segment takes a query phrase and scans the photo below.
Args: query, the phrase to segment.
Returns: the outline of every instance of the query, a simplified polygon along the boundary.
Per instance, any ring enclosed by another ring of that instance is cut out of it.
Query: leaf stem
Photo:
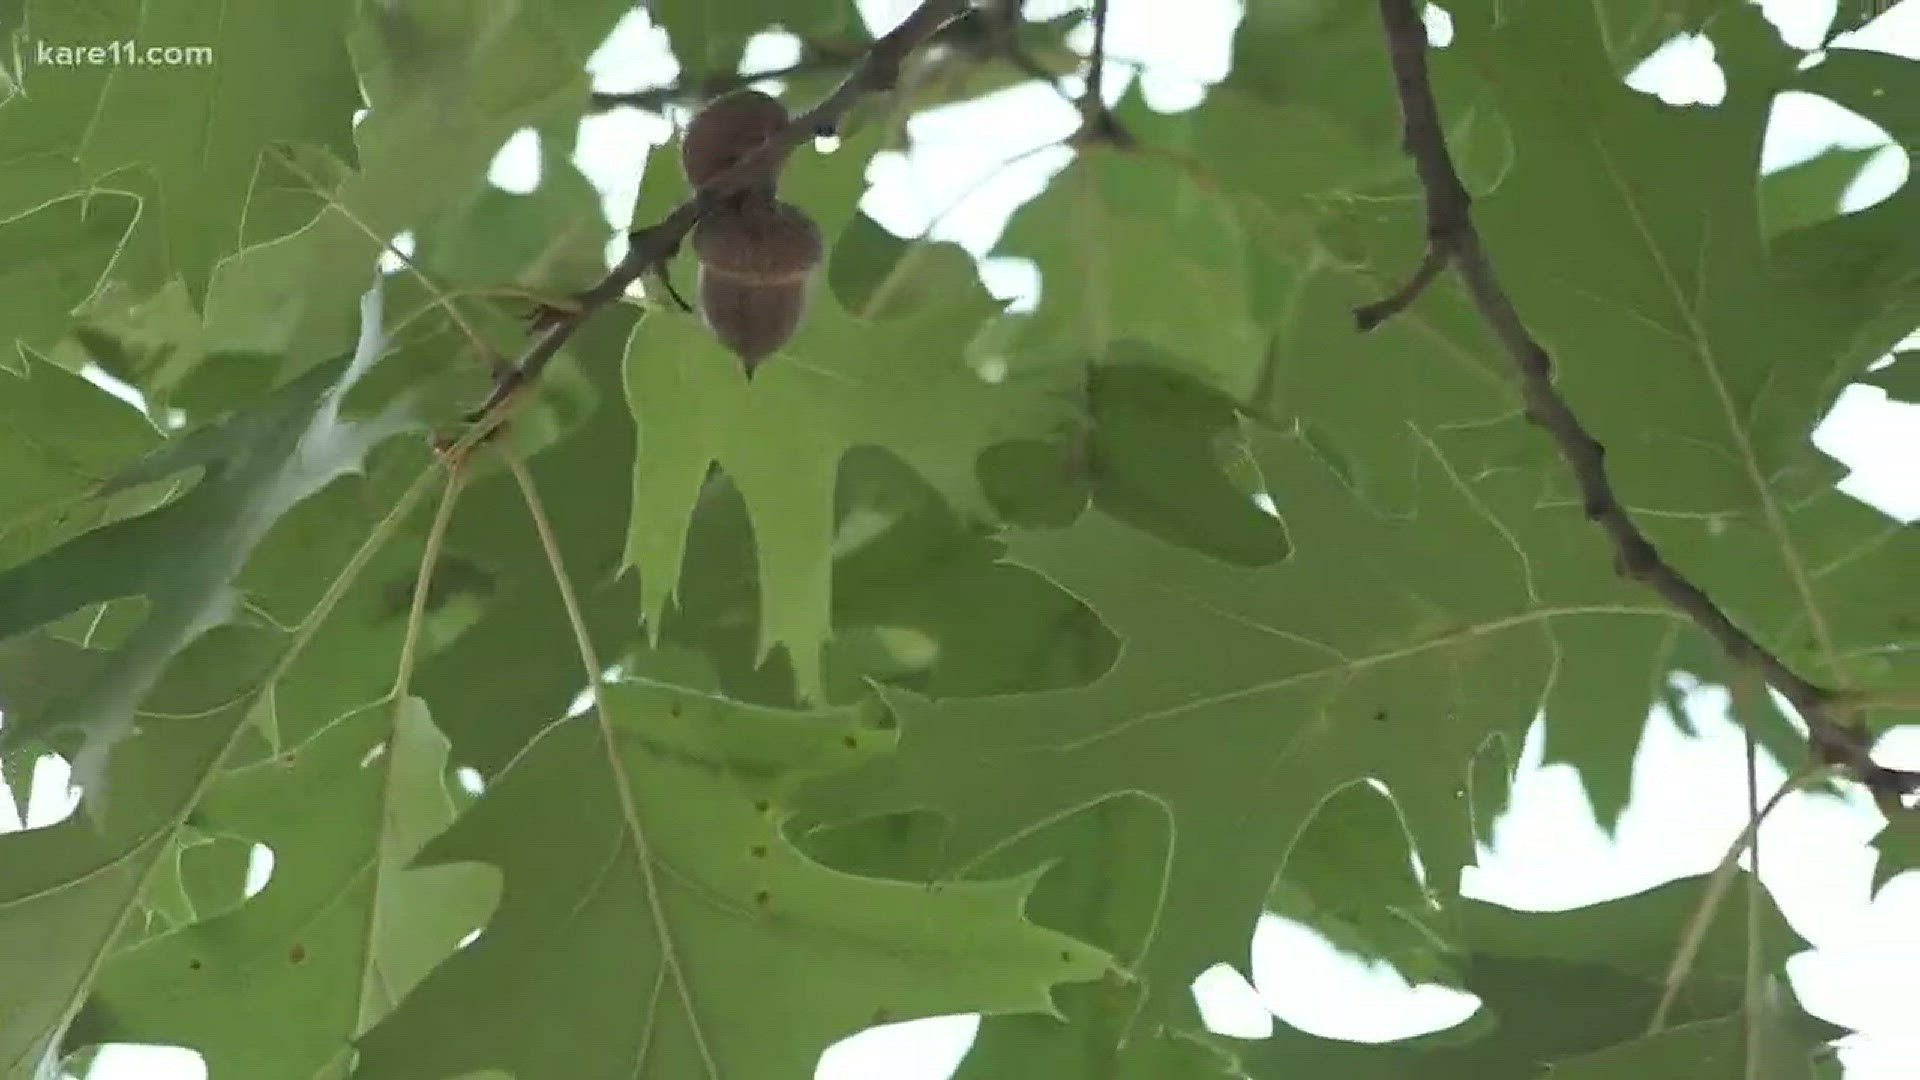
[[[1701,898],[1683,931],[1676,953],[1663,980],[1663,991],[1647,1030],[1649,1036],[1663,1030],[1679,990],[1688,978],[1718,908],[1731,884],[1741,854],[1756,840],[1760,826],[1787,795],[1813,783],[1831,770],[1832,766],[1810,765],[1788,777],[1763,806],[1751,814],[1747,824],[1729,847],[1716,867]]]
[[[1749,872],[1746,891],[1746,942],[1743,991],[1745,1040],[1744,1075],[1747,1080],[1758,1080],[1762,1050],[1763,1027],[1759,1016],[1765,1003],[1766,978],[1763,945],[1761,855],[1759,831],[1758,758],[1757,741],[1750,727],[1745,730],[1745,768],[1748,826],[1751,835]],[[1760,690],[1751,674],[1744,674],[1740,681],[1743,687],[1735,691],[1751,700]],[[1747,715],[1758,715],[1755,709],[1747,709]]]
[[[452,515],[465,481],[465,460],[455,459],[448,462],[446,485],[428,533],[416,577],[392,692],[396,711],[404,707],[416,662],[418,645],[433,577]]]
[[[555,534],[530,471],[512,447],[504,444],[499,448],[520,490],[555,581],[582,662],[624,822],[632,838],[654,928],[659,939],[664,969],[672,976],[688,1020],[689,1028],[708,1080],[721,1080],[717,1062],[700,1024],[689,983],[671,934],[649,840],[642,824],[632,784],[622,763],[619,740],[603,695],[603,671]]]

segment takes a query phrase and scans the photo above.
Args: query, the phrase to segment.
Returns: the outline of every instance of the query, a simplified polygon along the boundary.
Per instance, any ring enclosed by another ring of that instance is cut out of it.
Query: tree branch
[[[1411,0],[1378,0],[1403,120],[1403,148],[1412,159],[1425,193],[1428,249],[1406,284],[1387,297],[1355,310],[1356,323],[1363,332],[1404,311],[1448,265],[1457,270],[1474,303],[1517,369],[1528,419],[1548,434],[1577,482],[1586,516],[1602,528],[1614,548],[1617,572],[1653,589],[1714,640],[1735,663],[1755,672],[1793,704],[1808,725],[1810,745],[1818,761],[1846,767],[1883,802],[1920,788],[1920,773],[1888,769],[1872,762],[1870,734],[1852,720],[1854,696],[1816,684],[1796,671],[1735,623],[1704,591],[1668,562],[1635,523],[1615,493],[1604,463],[1604,446],[1588,432],[1554,383],[1551,356],[1531,335],[1499,279],[1471,218],[1471,199],[1454,166],[1427,71],[1425,28]]]
[[[1087,83],[1081,102],[1083,117],[1080,139],[1104,142],[1114,146],[1127,147],[1134,144],[1132,136],[1119,123],[1105,103],[1103,92],[1109,0],[1092,0],[1092,16],[1094,39],[1089,53]]]
[[[491,395],[468,419],[477,422],[493,413],[535,380],[562,347],[587,319],[618,299],[633,282],[650,272],[662,275],[691,228],[720,201],[748,185],[763,172],[762,166],[821,133],[835,131],[845,114],[866,94],[888,92],[897,86],[904,61],[931,36],[970,8],[970,0],[924,0],[899,25],[873,42],[844,80],[824,99],[696,191],[659,222],[629,233],[629,248],[620,262],[598,283],[576,295],[574,304],[566,309],[544,308],[534,319],[534,336],[514,366],[498,380]]]
[[[857,58],[816,54],[782,67],[742,74],[716,74],[685,79],[670,84],[623,92],[594,92],[589,99],[592,111],[602,112],[622,107],[629,107],[658,112],[668,105],[691,98],[717,97],[763,80],[780,79],[841,69]]]
[[[629,91],[592,93],[589,106],[596,113],[628,106],[657,112],[674,103],[693,103],[722,95],[763,80],[845,71],[863,59],[872,46],[844,39],[803,39],[799,59],[788,65],[750,73],[720,72],[684,75],[672,83]],[[1021,0],[985,0],[968,7],[929,36],[923,44],[948,47],[961,58],[979,62],[1003,60],[1026,76],[1058,86],[1058,77],[1029,52],[1019,38]]]

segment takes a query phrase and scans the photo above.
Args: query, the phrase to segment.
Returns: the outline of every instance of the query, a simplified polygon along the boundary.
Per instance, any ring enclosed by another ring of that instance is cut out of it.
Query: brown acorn
[[[699,281],[700,305],[705,322],[720,341],[743,360],[749,375],[761,360],[784,345],[795,332],[805,312],[813,273],[823,259],[824,247],[820,230],[802,210],[784,202],[770,201],[720,209],[699,221],[692,233],[693,250],[701,266]]]
[[[741,89],[714,100],[697,113],[688,124],[681,146],[683,171],[691,185],[701,188],[784,128],[790,119],[787,110],[778,100],[756,90]],[[761,194],[770,199],[787,154],[783,151],[764,164],[758,176],[744,191]]]

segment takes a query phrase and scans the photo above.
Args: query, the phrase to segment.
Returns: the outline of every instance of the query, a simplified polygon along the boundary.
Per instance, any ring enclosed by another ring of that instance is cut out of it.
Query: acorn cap
[[[788,110],[777,100],[756,90],[741,89],[714,100],[697,113],[688,124],[681,146],[682,166],[688,181],[697,188],[705,185],[785,127],[789,119]],[[771,188],[786,157],[784,151],[766,164],[763,176],[757,177],[750,186]]]

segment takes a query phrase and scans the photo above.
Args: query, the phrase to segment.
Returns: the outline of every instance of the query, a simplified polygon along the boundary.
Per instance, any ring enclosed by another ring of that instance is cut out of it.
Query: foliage
[[[621,1],[30,2],[6,19],[0,186],[0,771],[15,788],[43,753],[73,761],[82,810],[59,825],[0,836],[0,1080],[49,1079],[105,1041],[181,1044],[203,1054],[212,1078],[801,1077],[833,1041],[893,1019],[985,1013],[963,1078],[1829,1076],[1834,1029],[1801,1011],[1782,967],[1800,943],[1756,883],[1690,879],[1572,913],[1517,913],[1459,895],[1530,724],[1543,722],[1548,758],[1577,768],[1601,821],[1618,819],[1644,722],[1678,672],[1732,682],[1713,637],[1624,574],[1547,437],[1527,423],[1513,365],[1462,285],[1444,276],[1401,315],[1363,336],[1352,313],[1400,284],[1428,240],[1378,12],[1343,0],[1248,3],[1229,77],[1189,111],[1159,114],[1131,89],[1070,142],[1073,160],[1012,218],[995,251],[1039,266],[1038,307],[1010,311],[955,245],[891,236],[858,208],[876,156],[908,147],[907,115],[1071,68],[1087,15],[1028,22],[997,1],[967,13],[847,116],[834,152],[799,151],[780,192],[820,222],[832,251],[799,335],[751,379],[659,282],[588,320],[489,438],[459,421],[529,338],[524,319],[595,283],[613,227],[569,154],[593,102],[585,62],[628,9]],[[1850,214],[1839,203],[1865,156],[1846,150],[1761,178],[1760,140],[1780,92],[1824,94],[1919,149],[1920,64],[1839,47],[1810,60],[1737,0],[1459,1],[1430,63],[1443,123],[1492,259],[1610,469],[1617,496],[1668,561],[1784,665],[1866,702],[1874,732],[1914,720],[1919,609],[1920,535],[1845,496],[1810,432],[1851,382],[1913,401],[1920,359],[1890,353],[1920,320],[1920,183]],[[1285,1028],[1262,1042],[1209,1033],[1188,987],[1217,962],[1242,968],[1263,909],[1304,921],[1347,951],[1478,995],[1483,1012],[1455,1030],[1368,1047]],[[805,40],[787,97],[810,105],[872,44],[848,0],[662,0],[652,7],[686,73],[649,101],[690,103],[733,76],[749,38],[776,22]],[[1620,78],[1671,34],[1708,35],[1729,88],[1718,107],[1667,107]],[[211,66],[49,65],[35,43],[207,43]],[[491,157],[522,128],[542,135],[543,183],[528,195],[488,187]],[[648,157],[632,224],[662,221],[689,195],[669,144]],[[1751,737],[1794,771],[1810,761],[1795,720],[1739,694]],[[1915,820],[1896,812],[1879,837],[1875,886],[1920,864]],[[275,854],[265,889],[244,888],[253,844]],[[376,257],[407,231],[408,264],[378,274]],[[1836,33],[1871,15],[1843,2]]]

